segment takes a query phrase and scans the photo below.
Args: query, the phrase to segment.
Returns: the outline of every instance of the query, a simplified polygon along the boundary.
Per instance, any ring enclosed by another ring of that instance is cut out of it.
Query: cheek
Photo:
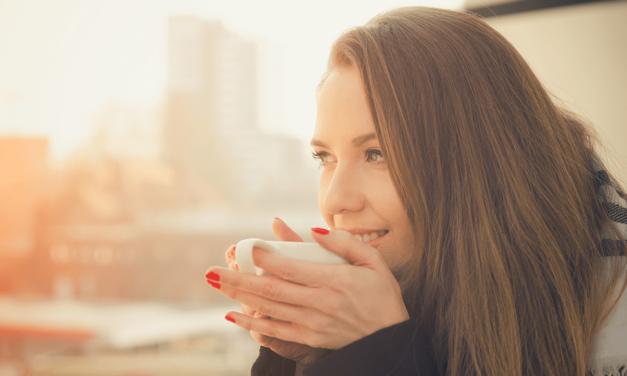
[[[393,250],[389,257],[397,262],[406,257],[413,252],[415,245],[415,236],[408,216],[404,206],[401,200],[391,182],[381,190],[379,198],[379,211],[383,217],[387,219],[390,226],[393,231],[393,241],[390,245]]]
[[[319,210],[323,218],[332,230],[333,228],[333,216],[325,210],[323,205],[325,196],[329,186],[330,178],[326,177],[325,174],[321,174],[319,179],[319,183],[318,200]]]
[[[376,208],[381,217],[385,218],[394,230],[404,232],[406,227],[409,223],[409,220],[403,204],[391,181],[387,181],[386,184],[381,184],[377,186],[373,185],[373,189],[371,195],[373,204]]]

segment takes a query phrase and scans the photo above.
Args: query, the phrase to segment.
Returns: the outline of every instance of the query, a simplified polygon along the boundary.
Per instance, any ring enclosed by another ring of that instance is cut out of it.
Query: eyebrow
[[[370,133],[361,136],[355,137],[351,142],[355,147],[359,147],[360,146],[366,142],[373,139],[376,139],[377,137],[375,133]],[[317,146],[326,148],[330,147],[325,143],[321,141],[314,139],[313,138],[310,144],[312,145],[310,146]]]

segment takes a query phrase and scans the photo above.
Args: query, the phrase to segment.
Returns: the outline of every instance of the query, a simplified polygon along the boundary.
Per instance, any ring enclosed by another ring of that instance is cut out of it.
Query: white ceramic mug
[[[253,264],[252,253],[253,247],[257,247],[266,251],[274,253],[289,258],[326,264],[349,264],[347,260],[315,243],[272,241],[267,241],[252,238],[240,241],[236,246],[235,255],[240,272],[259,275],[273,275],[258,267]]]

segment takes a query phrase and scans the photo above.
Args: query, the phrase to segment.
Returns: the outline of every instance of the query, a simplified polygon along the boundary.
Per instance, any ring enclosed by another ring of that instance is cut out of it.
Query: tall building
[[[194,16],[178,16],[170,18],[168,34],[168,52],[167,115],[164,132],[164,147],[166,159],[175,166],[192,185],[198,186],[210,193],[218,201],[231,200],[233,171],[226,155],[227,151],[223,141],[225,134],[244,131],[254,131],[257,127],[257,68],[256,45],[225,29],[220,21],[207,21]]]
[[[285,92],[286,82],[285,69],[286,58],[283,50],[280,45],[275,42],[263,41],[258,45],[258,59],[259,63],[258,80],[259,95],[258,98],[258,125],[260,129],[269,132],[280,133],[286,131],[285,106]]]
[[[42,183],[46,170],[46,162],[48,146],[48,140],[44,138],[0,138],[0,196],[3,200],[0,200],[0,256],[17,256],[26,254],[31,250],[34,242],[34,225],[37,209],[42,197]]]
[[[17,266],[25,262],[32,254],[36,244],[37,222],[39,207],[44,196],[47,152],[48,148],[48,140],[44,138],[0,138],[0,286],[0,293],[12,290],[16,281]]]
[[[206,195],[209,203],[225,203],[247,207],[286,205],[294,207],[303,202],[315,202],[317,185],[315,170],[305,162],[307,145],[300,139],[278,134],[282,128],[281,75],[278,62],[280,58],[279,49],[269,44],[249,41],[226,29],[220,21],[209,21],[193,16],[176,16],[169,19],[168,50],[167,117],[164,125],[163,140],[165,158],[188,182]]]
[[[212,122],[212,126],[220,131],[253,130],[257,128],[258,70],[257,43],[246,40],[226,29],[220,21],[207,21],[194,16],[170,17],[168,35],[168,95],[192,95],[197,97],[204,96],[207,101],[203,103],[201,114],[207,116],[207,121]]]

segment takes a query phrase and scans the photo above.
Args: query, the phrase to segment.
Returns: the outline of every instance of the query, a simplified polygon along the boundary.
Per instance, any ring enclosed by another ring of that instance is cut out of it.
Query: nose
[[[331,214],[340,214],[345,211],[351,211],[356,212],[362,209],[365,203],[365,197],[363,193],[364,183],[358,168],[349,164],[340,164],[336,168],[323,194],[323,199],[322,206],[324,210]],[[323,191],[325,187],[321,187]]]

